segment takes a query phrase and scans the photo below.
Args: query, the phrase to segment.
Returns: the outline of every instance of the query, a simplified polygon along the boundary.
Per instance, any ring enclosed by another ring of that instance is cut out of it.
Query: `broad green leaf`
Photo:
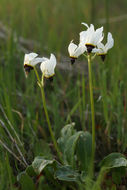
[[[110,154],[103,159],[100,163],[100,167],[105,167],[105,169],[117,168],[120,167],[127,167],[127,159],[124,157],[125,156],[120,153],[112,153]]]
[[[37,174],[40,174],[44,168],[48,165],[50,165],[54,163],[55,162],[57,161],[53,160],[47,160],[43,157],[36,157],[33,162],[32,165],[32,166],[34,170]]]
[[[75,159],[74,161],[74,155],[78,139],[79,139],[79,137],[83,132],[80,131],[78,132],[73,135],[67,140],[64,153],[66,160],[68,164],[74,167],[74,163]]]
[[[59,141],[57,141],[62,152],[64,152],[67,141],[69,138],[70,137],[75,134],[76,130],[74,129],[75,123],[70,123],[72,124],[69,124],[63,127],[61,131],[61,137],[57,140]]]
[[[21,184],[21,188],[22,190],[26,190],[30,189],[31,190],[35,190],[36,189],[32,179],[26,172],[23,172],[19,174],[17,178],[17,179],[20,183]]]
[[[79,181],[80,177],[80,174],[79,174],[75,171],[69,166],[63,166],[59,167],[60,168],[56,171],[55,175],[55,179],[56,178],[60,180],[67,181],[75,181],[75,182]]]
[[[76,150],[78,158],[79,162],[80,160],[81,170],[85,170],[83,171],[87,172],[91,161],[92,147],[92,138],[90,133],[88,132],[83,132],[80,136],[77,143]]]

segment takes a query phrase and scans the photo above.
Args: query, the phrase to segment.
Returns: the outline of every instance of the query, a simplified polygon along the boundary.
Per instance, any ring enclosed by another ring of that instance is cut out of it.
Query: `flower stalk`
[[[91,61],[91,56],[92,55],[88,54],[88,66],[89,78],[89,82],[90,96],[91,107],[92,119],[92,151],[91,166],[91,175],[93,175],[94,171],[94,165],[95,151],[95,115],[94,106],[93,91],[92,80],[92,76]]]
[[[42,81],[41,81],[37,71],[35,67],[34,66],[34,70],[39,84],[39,86],[41,90],[42,100],[45,114],[48,126],[48,127],[52,140],[53,143],[58,156],[61,162],[62,162],[61,153],[58,147],[57,142],[54,135],[51,125],[51,124],[48,113],[46,105],[46,101],[45,96],[43,78],[44,80],[44,75],[42,75]]]

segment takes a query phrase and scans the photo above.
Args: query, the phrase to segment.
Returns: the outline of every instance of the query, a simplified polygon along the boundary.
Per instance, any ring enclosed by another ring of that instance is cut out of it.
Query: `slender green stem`
[[[38,81],[39,82],[39,86],[41,90],[42,100],[45,114],[48,125],[49,130],[53,143],[56,150],[59,158],[62,163],[61,154],[61,153],[58,147],[54,134],[52,129],[51,124],[48,113],[46,105],[46,101],[45,96],[44,87],[42,83],[43,82],[43,78],[42,76],[42,81],[41,81],[37,71],[35,67],[34,66],[34,70]]]
[[[91,55],[88,55],[88,63],[89,77],[89,81],[90,95],[91,106],[92,120],[92,153],[91,166],[92,174],[93,176],[94,168],[94,164],[95,150],[95,119],[94,104],[93,93],[92,80],[92,76],[91,61]]]

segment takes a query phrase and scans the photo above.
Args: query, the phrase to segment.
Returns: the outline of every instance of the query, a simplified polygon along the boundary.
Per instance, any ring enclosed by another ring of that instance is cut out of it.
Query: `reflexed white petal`
[[[40,63],[46,59],[43,58],[36,58],[31,61],[31,65],[34,66],[39,63]]]
[[[104,44],[100,42],[97,46],[97,47],[99,51],[98,50],[97,54],[106,54],[107,52],[107,51]]]
[[[27,65],[34,66],[38,63],[43,61],[43,58],[37,58],[38,54],[34,53],[28,53],[30,54],[25,54],[24,59],[24,65]]]
[[[91,41],[92,35],[94,32],[94,25],[92,24],[91,23],[90,27],[85,23],[81,23],[84,25],[88,28],[86,31],[84,31],[80,32],[80,42],[83,42],[85,45],[85,43],[89,43]]]
[[[94,26],[91,24],[89,29],[87,31],[86,44],[93,44],[94,46],[94,37],[95,31],[94,30]]]
[[[95,31],[93,38],[94,43],[93,41],[94,45],[96,45],[102,41],[104,37],[103,32],[102,34],[103,30],[103,27],[99,28]]]
[[[53,54],[51,54],[50,59],[50,60],[52,64],[53,68],[55,68],[56,64],[57,64],[55,55]]]
[[[31,52],[33,53],[25,54],[24,61],[30,61],[36,57],[38,56],[38,54]]]
[[[49,60],[48,58],[47,60],[42,62],[40,66],[40,68],[45,77],[49,78],[50,77],[54,75],[55,74],[54,71],[56,64],[56,59],[54,55],[52,53]]]
[[[112,48],[114,44],[114,40],[111,33],[109,31],[107,38],[107,42],[105,46],[106,50],[111,49]]]
[[[44,57],[43,56],[43,61],[45,61],[50,60],[48,58]]]
[[[105,49],[105,47],[103,43],[100,43],[96,46],[100,49]]]
[[[68,47],[68,51],[70,56],[73,56],[75,51],[77,47],[78,46],[71,41]]]
[[[81,24],[85,25],[88,29],[89,28],[88,24],[87,24],[83,22]]]
[[[83,46],[84,45],[79,45],[76,50],[74,56],[77,57],[78,57],[86,51],[86,46],[85,45]]]
[[[86,40],[87,40],[88,31],[84,31],[80,32],[79,36],[80,34],[80,42],[84,42],[84,45]]]
[[[94,25],[92,24],[90,24],[90,28],[92,31],[96,31],[94,29]]]

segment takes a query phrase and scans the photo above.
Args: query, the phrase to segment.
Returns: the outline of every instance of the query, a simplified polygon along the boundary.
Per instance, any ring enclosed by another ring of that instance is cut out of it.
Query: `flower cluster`
[[[79,45],[74,44],[73,41],[71,41],[68,47],[68,50],[71,60],[72,65],[78,57],[82,54],[86,52],[90,54],[91,53],[95,53],[100,56],[101,56],[104,62],[105,56],[110,48],[112,48],[114,44],[114,40],[111,33],[109,31],[107,38],[107,43],[104,45],[102,42],[102,41],[104,37],[103,31],[103,27],[101,27],[95,30],[94,26],[92,23],[89,27],[86,23],[81,23],[87,27],[87,30],[80,32],[80,40]]]
[[[44,77],[47,78],[53,77],[54,73],[55,75],[54,70],[57,63],[56,60],[56,58],[52,53],[49,59],[44,57],[41,58],[37,56],[39,55],[35,53],[28,53],[30,54],[25,54],[24,61],[24,68],[26,76],[27,76],[30,71],[31,70],[39,63],[41,63],[40,68],[42,72]]]

